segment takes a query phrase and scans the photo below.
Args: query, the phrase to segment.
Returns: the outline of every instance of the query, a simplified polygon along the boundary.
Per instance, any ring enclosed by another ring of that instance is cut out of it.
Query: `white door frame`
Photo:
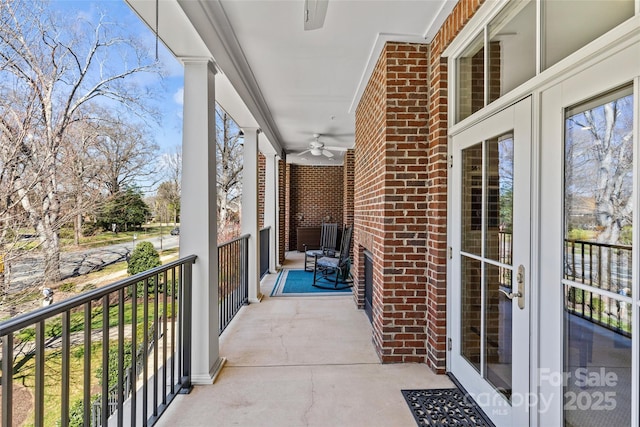
[[[461,355],[461,334],[452,334],[449,368],[496,425],[504,426],[529,424],[530,385],[530,340],[531,282],[530,278],[531,264],[530,248],[531,210],[530,168],[531,162],[532,98],[527,97],[452,137],[453,157],[453,175],[451,179],[452,196],[450,200],[451,214],[450,242],[452,257],[450,264],[450,306],[448,324],[453,331],[460,331],[461,291],[460,263],[461,257],[461,201],[460,194],[462,170],[462,160],[460,154],[463,149],[513,130],[514,168],[513,215],[513,273],[512,282],[514,293],[518,290],[516,279],[518,266],[524,266],[524,296],[512,299],[512,382],[513,392],[510,405]],[[520,302],[524,302],[524,308],[519,308]]]
[[[550,402],[549,407],[539,413],[539,425],[562,425],[563,413],[562,362],[563,346],[562,314],[563,294],[561,283],[563,275],[563,192],[564,132],[565,108],[605,93],[630,82],[635,82],[635,139],[634,192],[636,199],[634,213],[634,245],[638,247],[639,212],[638,203],[638,133],[640,65],[640,46],[637,44],[614,54],[586,69],[541,91],[540,96],[540,158],[545,172],[540,174],[540,190],[544,197],[540,199],[539,219],[540,223],[539,246],[540,264],[545,267],[539,271],[540,277],[539,281],[541,299],[539,316],[539,358],[538,389],[542,400]],[[632,357],[633,369],[631,402],[638,402],[638,378],[639,374],[638,351],[639,303],[637,289],[633,293]],[[638,406],[632,404],[632,425],[638,425],[639,417]],[[633,277],[637,287],[638,271],[637,252],[634,257]],[[560,331],[555,334],[547,332]]]
[[[562,174],[562,156],[542,148],[543,142],[561,144],[557,131],[563,127],[564,115],[560,105],[576,103],[591,96],[595,96],[635,79],[636,121],[640,112],[640,79],[637,74],[640,69],[640,13],[590,44],[459,123],[455,122],[453,115],[449,114],[449,156],[451,152],[451,137],[527,95],[531,95],[533,104],[532,155],[532,177],[531,266],[530,270],[531,292],[531,328],[530,391],[537,396],[537,405],[533,407],[530,416],[530,426],[562,425],[562,388],[553,387],[548,379],[541,380],[541,366],[550,374],[562,372],[561,348],[562,336],[550,338],[547,331],[560,329],[562,304],[561,287],[552,285],[560,283],[561,269],[552,270],[550,261],[562,259],[562,246],[558,244],[551,247],[545,242],[556,241],[562,237],[562,224],[548,219],[562,214],[561,192]],[[450,72],[448,94],[450,111],[455,111],[456,90],[455,57],[464,44],[464,40],[455,39],[446,53]],[[633,313],[634,344],[633,359],[636,367],[640,358],[638,334],[640,327],[640,299],[634,296]],[[449,340],[457,334],[451,327],[451,263],[449,259],[447,266],[447,336]],[[593,76],[589,88],[576,88],[574,82],[575,77],[586,73]],[[634,242],[640,242],[640,207],[634,213]],[[632,395],[632,403],[640,400],[638,380],[639,372],[634,372]],[[636,404],[633,408],[632,425],[640,425],[640,410]],[[640,275],[638,256],[634,256],[634,281],[638,283]],[[448,185],[448,209],[451,213],[454,186]],[[447,221],[449,247],[451,243],[451,230],[455,228],[449,213]],[[640,170],[634,168],[636,189],[640,188]],[[640,123],[635,123],[637,148],[640,140]],[[451,367],[451,351],[447,351],[447,370]],[[486,21],[487,13],[479,14],[480,21]],[[554,315],[549,315],[549,307],[556,310]],[[640,12],[640,0],[637,0],[636,10]],[[556,125],[556,131],[551,130],[550,125]],[[481,24],[477,24],[468,28],[472,30]],[[479,12],[490,10],[484,7]]]

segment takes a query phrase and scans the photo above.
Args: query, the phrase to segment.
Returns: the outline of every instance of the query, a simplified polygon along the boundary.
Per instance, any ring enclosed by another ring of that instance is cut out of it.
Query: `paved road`
[[[83,275],[114,263],[124,261],[133,249],[133,241],[97,248],[61,253],[61,274],[63,279]],[[35,253],[23,257],[11,265],[10,278],[11,284],[10,291],[14,292],[29,288],[41,286],[44,278],[43,267],[43,257]],[[179,246],[179,236],[163,236],[161,241],[160,237],[136,240],[136,244],[142,241],[150,241],[156,249],[170,249]]]

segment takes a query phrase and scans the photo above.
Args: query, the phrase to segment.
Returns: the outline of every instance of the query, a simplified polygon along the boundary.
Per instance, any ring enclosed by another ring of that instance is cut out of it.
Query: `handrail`
[[[218,249],[220,249],[222,247],[229,245],[238,241],[247,239],[251,237],[251,235],[249,234],[244,234],[226,242],[225,242],[218,244]]]
[[[577,239],[565,239],[565,242],[574,243],[584,244],[615,249],[632,250],[632,245],[611,244],[589,241]]]

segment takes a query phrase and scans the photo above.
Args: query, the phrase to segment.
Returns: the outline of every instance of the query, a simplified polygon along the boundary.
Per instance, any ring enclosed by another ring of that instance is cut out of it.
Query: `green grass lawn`
[[[61,411],[61,389],[60,374],[62,366],[60,350],[51,350],[46,352],[45,365],[44,415],[44,426],[55,426],[59,423]],[[84,353],[79,351],[78,346],[71,349],[70,368],[70,385],[69,391],[71,404],[83,396],[84,378]],[[19,383],[31,390],[33,395],[35,387],[35,357],[26,356],[23,360],[17,360],[21,365],[19,371],[14,374],[14,383]],[[91,354],[91,369],[92,375],[91,382],[92,394],[99,392],[100,388],[98,380],[95,375],[96,369],[102,364],[102,342],[97,342],[92,345]],[[33,408],[23,426],[34,426],[34,413]]]
[[[80,241],[80,246],[84,248],[92,248],[121,243],[133,242],[134,235],[138,240],[161,236],[170,237],[170,232],[175,226],[169,225],[147,224],[149,225],[143,225],[142,229],[127,231],[123,231],[116,233],[109,231],[100,231],[94,235],[83,237]],[[62,248],[77,248],[74,243],[73,234],[73,230],[63,229],[60,233],[60,242]]]
[[[60,418],[61,394],[61,385],[60,377],[62,369],[62,355],[60,349],[50,349],[45,352],[45,389],[44,426],[56,426]],[[70,406],[83,397],[84,379],[84,345],[71,345],[70,354]],[[14,383],[22,385],[29,389],[33,395],[35,387],[35,357],[33,353],[16,357],[14,364]],[[95,374],[102,369],[102,340],[100,337],[91,344],[91,395],[97,394],[101,392],[100,382]],[[143,307],[141,301],[136,314],[137,322],[137,329],[136,333],[138,345],[142,342],[145,328]],[[80,332],[84,330],[84,313],[80,312],[71,314],[71,332]],[[94,307],[92,311],[91,330],[100,330],[103,325],[102,307]],[[59,336],[61,319],[57,318],[46,323],[47,337]],[[109,327],[118,326],[118,304],[109,307]],[[132,322],[133,314],[131,300],[124,304],[124,323],[129,326]],[[167,313],[167,317],[171,318],[172,303],[168,302],[165,309],[162,297],[158,306],[160,313]],[[153,324],[154,312],[154,301],[150,299],[149,304],[147,329]],[[28,329],[17,335],[19,339],[29,341],[33,339],[33,330]],[[34,422],[33,408],[24,425],[31,426]],[[109,345],[114,345],[118,341],[111,341]]]
[[[45,335],[47,339],[57,338],[61,336],[62,328],[62,321],[61,317],[56,317],[47,321],[45,327]],[[101,330],[104,324],[103,317],[103,307],[100,305],[91,309],[91,330]],[[80,332],[84,330],[84,311],[83,309],[71,314],[70,329],[70,333]],[[18,342],[26,342],[35,341],[35,327],[28,327],[15,334],[14,339]],[[118,319],[119,307],[117,303],[109,307],[109,319],[108,328],[119,326],[119,317]],[[132,324],[133,314],[132,303],[129,299],[124,305],[124,325]],[[139,297],[136,312],[136,321],[139,326],[144,320],[143,301]],[[155,311],[152,297],[150,295],[148,310],[148,315],[151,322]],[[164,308],[163,296],[160,296],[158,303],[161,316],[165,312]],[[169,301],[166,308],[167,317],[171,318],[172,303]]]

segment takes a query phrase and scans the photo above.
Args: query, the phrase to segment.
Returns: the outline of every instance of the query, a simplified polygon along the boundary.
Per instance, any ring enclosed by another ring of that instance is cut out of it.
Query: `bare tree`
[[[161,183],[157,190],[156,203],[161,204],[160,210],[167,210],[167,215],[163,218],[169,218],[169,213],[175,226],[177,223],[180,210],[181,183],[182,167],[182,155],[180,146],[175,146],[173,152],[165,154],[162,158],[161,164],[165,181]]]
[[[107,120],[102,120],[96,148],[102,163],[100,178],[104,188],[110,196],[117,194],[126,188],[132,186],[141,179],[153,179],[156,174],[154,167],[158,147],[152,140],[145,128],[133,123],[127,123],[121,118],[114,117]]]
[[[598,231],[597,242],[618,244],[623,227],[631,224],[633,207],[632,193],[633,159],[633,114],[632,96],[627,96],[570,117],[566,149],[568,158],[565,173],[568,179],[567,201],[578,198],[593,199],[595,206],[595,220]]]
[[[216,105],[216,113],[217,117],[216,124],[217,136],[216,140],[217,148],[217,196],[218,218],[218,230],[223,230],[229,226],[230,221],[238,218],[241,195],[242,164],[243,146],[244,139],[239,128],[226,112]]]
[[[64,219],[61,215],[60,182],[62,156],[61,151],[73,124],[86,119],[86,108],[101,102],[114,108],[127,108],[132,115],[147,116],[149,112],[146,101],[150,95],[128,78],[137,74],[157,71],[157,66],[136,42],[127,38],[102,16],[97,23],[79,20],[72,26],[62,24],[63,18],[51,11],[46,3],[32,0],[0,0],[0,132],[3,144],[15,153],[16,161],[11,164],[12,203],[18,202],[25,212],[30,223],[35,229],[44,252],[45,277],[48,282],[59,281],[59,229]]]
[[[589,254],[590,262],[599,266],[591,273],[590,280],[591,285],[614,290],[621,282],[613,275],[614,269],[625,267],[630,279],[631,266],[628,261],[618,258],[619,262],[611,263],[616,251],[608,245],[618,245],[624,243],[622,231],[632,224],[633,204],[633,97],[629,95],[619,97],[615,99],[589,106],[585,111],[577,111],[567,119],[565,151],[565,211],[567,228],[583,230],[585,226],[595,225],[595,242],[608,244]]]
[[[103,165],[98,156],[97,145],[97,138],[99,134],[99,128],[97,124],[91,121],[82,121],[69,128],[66,143],[62,145],[62,157],[66,166],[66,173],[61,175],[61,179],[64,190],[63,195],[63,208],[66,208],[67,216],[73,217],[74,235],[74,244],[78,245],[83,237],[83,230],[84,216],[97,207],[102,199],[98,178],[101,172]]]
[[[159,185],[155,198],[155,210],[161,222],[169,222],[169,220],[173,221],[173,224],[176,225],[179,213],[180,201],[180,193],[174,182],[170,181],[165,181]]]

